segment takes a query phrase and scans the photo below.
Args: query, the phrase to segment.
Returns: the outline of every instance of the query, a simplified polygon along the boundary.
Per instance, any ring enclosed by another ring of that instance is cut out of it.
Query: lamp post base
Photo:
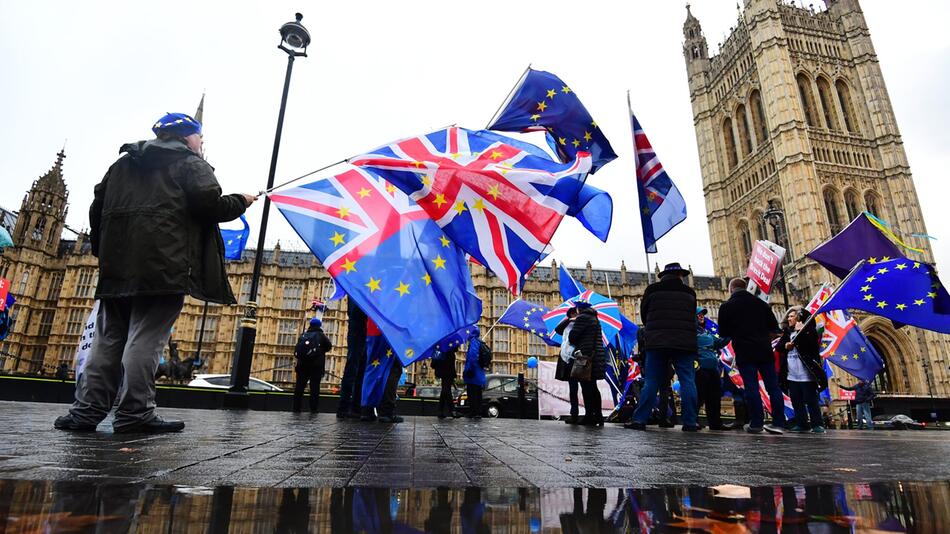
[[[249,407],[250,396],[248,392],[244,392],[228,391],[225,395],[223,402],[223,407],[227,409],[247,410]]]
[[[231,386],[224,400],[224,408],[247,409],[249,405],[248,385],[252,361],[252,352],[255,344],[256,334],[256,320],[250,320],[244,318],[237,336],[237,341],[232,363]]]

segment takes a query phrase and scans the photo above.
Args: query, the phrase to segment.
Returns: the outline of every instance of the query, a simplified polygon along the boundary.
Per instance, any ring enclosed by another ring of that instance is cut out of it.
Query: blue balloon
[[[530,532],[534,533],[536,532],[540,532],[542,524],[540,518],[532,517],[529,521]]]
[[[677,381],[674,381],[672,385],[672,390],[677,393],[681,392],[680,391],[680,383],[677,379]]]
[[[538,360],[536,357],[532,356],[527,359],[527,366],[529,369],[533,369],[537,367],[538,365]]]

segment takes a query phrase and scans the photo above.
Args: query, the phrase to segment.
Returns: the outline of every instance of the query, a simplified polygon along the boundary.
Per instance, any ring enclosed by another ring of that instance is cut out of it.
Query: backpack
[[[487,369],[491,366],[492,362],[492,352],[485,342],[479,341],[478,353],[479,359],[478,357],[479,368]]]
[[[321,337],[319,332],[306,332],[300,338],[295,349],[295,357],[302,362],[313,362],[324,354],[320,343]]]

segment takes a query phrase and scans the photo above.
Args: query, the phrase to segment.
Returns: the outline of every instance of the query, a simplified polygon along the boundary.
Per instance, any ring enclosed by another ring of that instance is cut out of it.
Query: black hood
[[[150,169],[158,168],[166,166],[172,162],[190,156],[198,156],[185,145],[181,140],[164,140],[155,138],[151,140],[125,144],[120,147],[120,153],[126,153],[130,156],[137,166]]]

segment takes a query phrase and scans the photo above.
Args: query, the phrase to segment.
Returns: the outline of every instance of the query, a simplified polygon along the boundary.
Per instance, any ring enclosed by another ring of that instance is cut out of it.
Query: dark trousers
[[[742,363],[737,365],[743,382],[746,404],[748,412],[750,427],[761,428],[764,423],[764,414],[763,405],[758,383],[759,375],[761,376],[770,400],[772,408],[772,424],[779,427],[785,426],[784,396],[778,384],[778,380],[773,361],[770,357],[769,360],[761,363]]]
[[[658,404],[659,418],[659,422],[668,421],[675,424],[676,420],[676,406],[672,391],[672,380],[675,373],[672,365],[665,363],[667,371],[665,378],[661,380],[659,387],[659,399]]]
[[[705,408],[707,423],[710,428],[718,428],[722,426],[721,415],[721,400],[722,396],[720,376],[718,369],[707,369],[701,368],[696,371],[696,384],[698,392],[699,404]]]
[[[602,401],[600,391],[597,386],[597,382],[593,380],[579,381],[583,396],[585,405],[585,412],[584,419],[590,421],[596,421],[598,422],[603,420],[602,407]]]
[[[452,416],[454,404],[452,394],[452,387],[453,379],[449,378],[441,378],[441,389],[439,401],[439,415],[446,416]]]
[[[399,359],[395,358],[388,377],[382,399],[377,408],[378,416],[390,416],[394,415],[398,383],[402,373],[403,367]]]
[[[802,429],[806,429],[813,428],[817,426],[823,426],[823,422],[816,383],[811,381],[807,382],[802,382],[788,381],[789,393],[793,406],[795,415],[795,424]],[[809,417],[811,422],[809,426]]]
[[[309,403],[311,412],[318,413],[320,385],[325,370],[317,366],[298,364],[295,369],[296,373],[296,380],[293,397],[293,411],[300,412],[302,407],[302,401],[305,388],[309,382],[310,385],[310,394]]]
[[[348,349],[342,379],[341,377],[340,396],[337,412],[342,413],[351,412],[356,413],[360,413],[361,403],[362,382],[365,369],[365,345],[359,344]]]
[[[468,413],[470,417],[482,414],[482,398],[483,386],[472,384],[466,384],[467,396],[468,397],[469,409]]]
[[[578,394],[579,390],[579,382],[572,379],[568,380],[569,390],[570,412],[570,416],[575,419],[579,414],[579,398]]]

